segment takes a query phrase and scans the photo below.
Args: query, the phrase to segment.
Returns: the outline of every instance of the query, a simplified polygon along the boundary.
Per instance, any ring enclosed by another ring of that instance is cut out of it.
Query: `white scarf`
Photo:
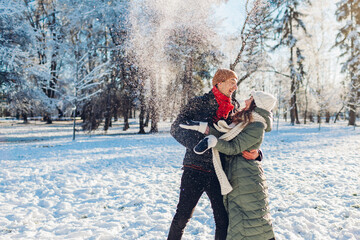
[[[220,184],[221,192],[222,195],[225,195],[231,192],[233,189],[222,167],[220,157],[218,150],[217,150],[213,148],[212,149],[213,158],[212,158],[215,171],[216,174]],[[218,138],[224,140],[229,141],[236,137],[245,127],[247,124],[240,123],[236,125],[232,124],[228,125],[224,120],[220,120],[217,124],[214,124],[214,127],[220,132],[226,133],[225,134]],[[250,122],[262,122],[265,126],[265,130],[267,127],[267,125],[265,120],[262,116],[257,113],[253,111],[252,114],[253,120]]]

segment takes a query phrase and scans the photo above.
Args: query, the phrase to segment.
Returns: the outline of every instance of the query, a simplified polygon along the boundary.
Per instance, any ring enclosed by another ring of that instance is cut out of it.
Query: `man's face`
[[[237,81],[234,77],[233,79],[229,79],[223,82],[218,83],[217,86],[220,92],[224,94],[225,96],[230,97],[237,88]]]

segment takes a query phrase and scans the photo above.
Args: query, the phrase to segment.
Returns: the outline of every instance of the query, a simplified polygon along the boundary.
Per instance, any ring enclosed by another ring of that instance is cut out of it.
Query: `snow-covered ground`
[[[170,123],[162,123],[158,134],[138,135],[134,125],[128,132],[122,132],[120,123],[116,124],[106,135],[100,130],[91,135],[77,132],[76,141],[72,141],[71,123],[59,122],[52,125],[46,125],[40,122],[25,125],[17,122],[0,121],[0,239],[144,239],[165,239],[177,204],[184,148],[173,139],[168,132]],[[277,239],[323,239],[360,240],[360,157],[358,152],[360,148],[360,130],[349,127],[345,123],[323,124],[320,132],[315,124],[309,125],[291,126],[287,123],[280,122],[279,131],[275,129],[266,135],[262,149],[265,155],[263,163],[268,180],[270,199],[270,206]],[[182,239],[213,239],[214,229],[212,210],[205,194],[201,199]]]

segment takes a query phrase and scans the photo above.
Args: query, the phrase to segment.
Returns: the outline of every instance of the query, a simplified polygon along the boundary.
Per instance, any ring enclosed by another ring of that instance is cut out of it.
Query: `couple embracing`
[[[180,113],[171,128],[171,135],[181,144],[187,148],[183,162],[183,174],[181,180],[179,201],[175,215],[171,224],[167,240],[174,240],[181,239],[186,225],[191,217],[201,195],[205,192],[209,198],[213,211],[216,228],[215,233],[215,239],[223,240],[227,239],[238,240],[268,240],[275,239],[269,211],[267,185],[261,164],[262,154],[259,148],[263,140],[264,132],[271,131],[272,121],[271,109],[275,106],[276,100],[272,95],[260,91],[252,92],[250,98],[245,101],[244,109],[238,109],[238,103],[232,101],[231,96],[237,88],[237,76],[235,72],[228,69],[219,69],[215,74],[212,81],[213,88],[210,92],[200,97],[190,100],[188,104],[181,109]]]

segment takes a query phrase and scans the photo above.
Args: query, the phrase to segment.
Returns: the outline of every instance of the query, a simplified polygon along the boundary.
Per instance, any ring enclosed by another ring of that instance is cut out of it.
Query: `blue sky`
[[[245,13],[244,8],[244,2],[246,1],[233,0],[229,0],[227,3],[223,3],[217,6],[216,7],[215,12],[215,16],[216,18],[223,19],[222,26],[223,24],[224,33],[235,33],[233,32],[239,31],[239,29],[242,24],[241,24],[244,20]]]

